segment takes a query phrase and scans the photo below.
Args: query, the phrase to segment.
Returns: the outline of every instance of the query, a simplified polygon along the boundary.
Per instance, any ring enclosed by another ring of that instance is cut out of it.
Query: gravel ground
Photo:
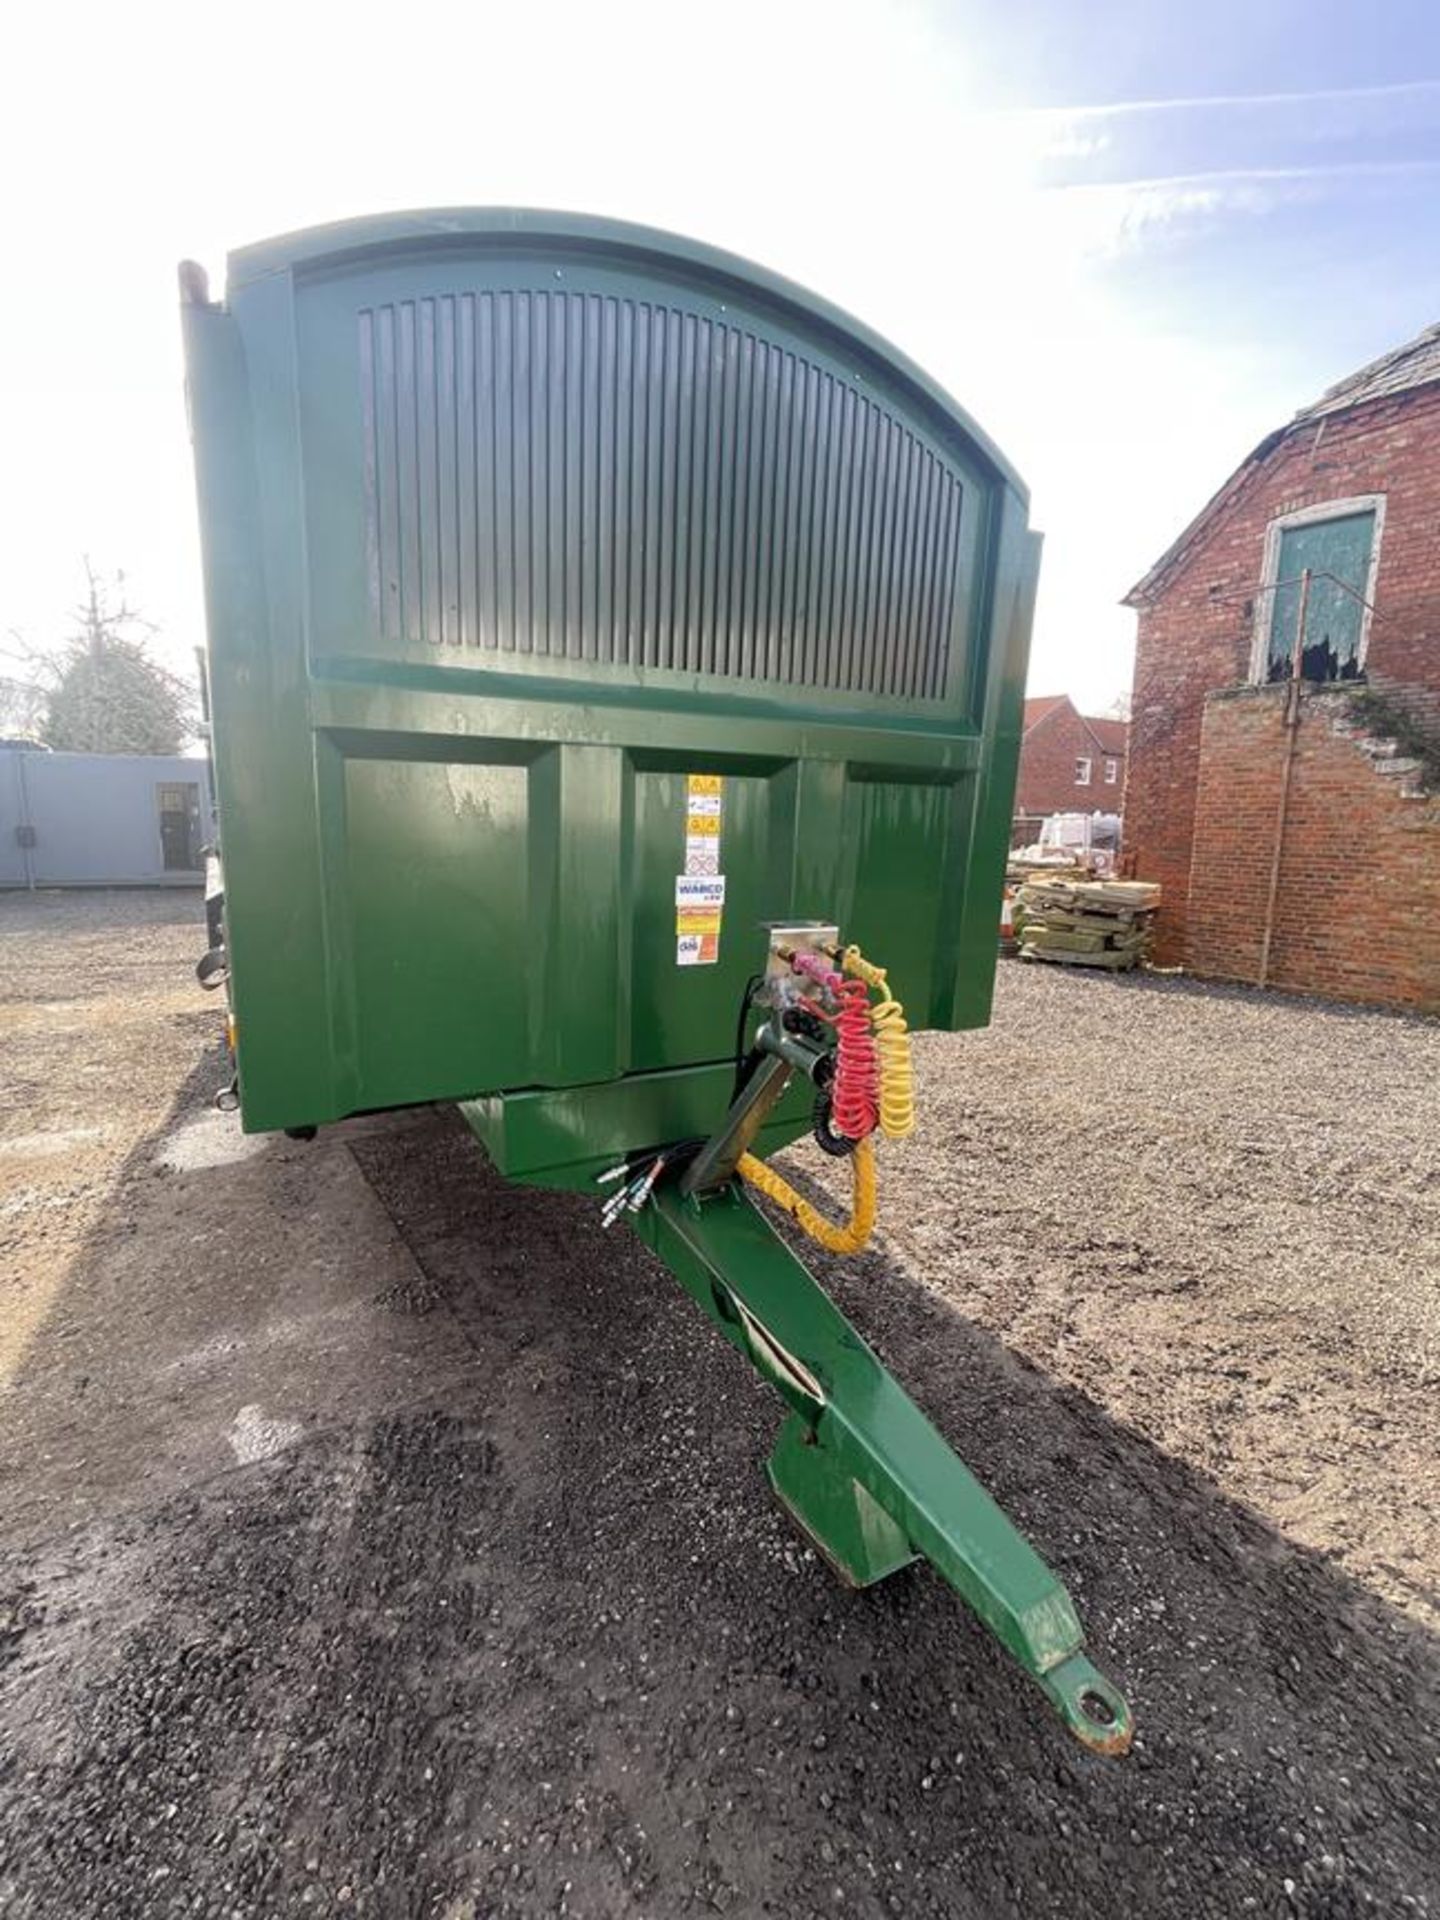
[[[927,1124],[894,1170],[902,1188],[886,1213],[891,1251],[904,1269],[1057,1381],[1079,1388],[1164,1450],[1209,1474],[1299,1542],[1330,1556],[1432,1629],[1440,1620],[1440,1023],[1158,979],[1087,980],[1066,969],[1015,963],[1002,967],[994,1026],[984,1034],[924,1037],[918,1044]]]
[[[882,1161],[884,1237],[860,1260],[817,1263],[845,1308],[1073,1587],[1099,1660],[1129,1690],[1141,1733],[1127,1762],[1086,1757],[940,1582],[920,1568],[859,1596],[839,1589],[765,1498],[760,1471],[777,1407],[638,1244],[600,1235],[591,1206],[498,1182],[452,1115],[415,1113],[328,1129],[314,1145],[243,1141],[206,1104],[222,1075],[216,1010],[192,989],[195,901],[124,895],[0,899],[0,1712],[0,1911],[18,1916],[536,1916],[1077,1914],[1342,1916],[1440,1912],[1436,1506],[1437,1026],[1185,986],[1003,968],[992,1030],[922,1041],[923,1133]],[[798,1179],[831,1177],[805,1150],[790,1157]]]
[[[107,1230],[124,1207],[115,1187],[127,1158],[163,1119],[185,1077],[216,1033],[215,1006],[198,993],[186,959],[193,952],[198,896],[185,892],[0,894],[0,1273],[6,1278],[0,1322],[0,1380],[9,1378],[88,1235]]]

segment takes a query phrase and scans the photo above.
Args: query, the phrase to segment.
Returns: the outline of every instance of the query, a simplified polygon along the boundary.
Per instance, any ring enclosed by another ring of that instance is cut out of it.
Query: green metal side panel
[[[764,953],[763,921],[832,920],[887,964],[916,1025],[969,1026],[987,1018],[1038,549],[1021,484],[969,418],[901,357],[840,313],[746,263],[646,230],[543,214],[447,212],[322,229],[235,255],[225,305],[190,297],[184,319],[206,578],[211,694],[244,1125],[251,1130],[309,1124],[399,1103],[629,1085],[726,1061],[742,989]],[[675,879],[685,869],[687,775],[722,776],[725,909],[715,964],[677,965]]]
[[[628,1076],[603,1084],[556,1090],[515,1090],[461,1103],[461,1111],[499,1172],[519,1182],[595,1193],[594,1176],[635,1149],[700,1139],[710,1132],[731,1103],[733,1080],[731,1063]],[[758,1133],[758,1150],[768,1156],[803,1135],[811,1126],[813,1089],[798,1075]]]

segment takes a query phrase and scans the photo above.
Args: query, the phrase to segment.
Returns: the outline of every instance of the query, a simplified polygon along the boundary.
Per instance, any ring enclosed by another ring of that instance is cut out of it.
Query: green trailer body
[[[733,259],[637,229],[539,215],[458,213],[358,222],[234,255],[225,304],[184,307],[206,559],[210,678],[244,1125],[296,1127],[410,1102],[530,1089],[573,1089],[702,1067],[725,1057],[761,921],[829,917],[888,955],[919,1025],[970,1027],[987,1019],[1037,554],[1021,485],[964,414],[891,351],[807,295]],[[687,774],[723,774],[725,908],[717,964],[677,967],[674,881],[684,869]]]
[[[574,1188],[637,1146],[713,1135],[731,1102],[737,1009],[775,923],[830,922],[886,963],[916,1027],[972,1028],[989,1017],[1038,552],[1022,484],[972,420],[920,371],[858,324],[793,285],[728,255],[640,227],[535,212],[452,210],[351,221],[232,254],[223,304],[182,268],[182,307],[206,583],[209,684],[239,1091],[245,1129],[307,1129],[354,1113],[430,1101],[457,1101],[504,1174]],[[1084,1664],[1064,1591],[995,1509],[984,1583],[1004,1585],[1002,1533],[1023,1560],[1016,1611],[1045,1621],[1029,1654],[1023,1630],[1007,1636],[1084,1738],[1112,1746],[1127,1728],[1123,1704]],[[945,1571],[943,1474],[928,1455],[920,1507],[903,1485],[909,1441],[897,1428],[899,1457],[871,1468],[811,1445],[848,1512],[859,1484],[893,1536],[863,1580],[922,1550]],[[658,1191],[643,1230],[692,1291],[719,1247],[769,1229],[731,1183],[717,1194]],[[803,1394],[771,1478],[802,1520],[805,1450],[824,1422]],[[771,1152],[810,1125],[810,1093],[799,1075],[760,1116],[756,1151]],[[777,1240],[821,1342],[839,1316]],[[703,1280],[704,1304],[733,1335],[730,1294]],[[986,1498],[949,1454],[965,1511]],[[1106,1710],[1098,1722],[1073,1705],[1093,1679]],[[844,1519],[833,1518],[832,1558],[844,1564]],[[791,1355],[812,1386],[826,1369]]]

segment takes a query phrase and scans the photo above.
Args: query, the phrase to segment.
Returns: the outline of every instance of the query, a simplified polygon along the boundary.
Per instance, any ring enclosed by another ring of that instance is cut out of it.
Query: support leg
[[[917,1555],[903,1532],[862,1484],[839,1469],[830,1452],[818,1445],[813,1427],[795,1413],[784,1421],[767,1469],[773,1490],[792,1518],[846,1584],[857,1589],[871,1585],[913,1561]]]

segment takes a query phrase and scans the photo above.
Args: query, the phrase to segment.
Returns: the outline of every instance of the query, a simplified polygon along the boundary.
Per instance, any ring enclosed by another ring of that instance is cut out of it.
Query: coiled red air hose
[[[836,985],[842,1007],[837,1022],[837,1057],[832,1099],[834,1125],[841,1133],[858,1140],[871,1134],[878,1121],[878,1064],[868,1005],[868,990],[862,980],[844,979]]]
[[[878,1061],[869,1012],[868,988],[862,979],[841,977],[818,953],[803,951],[795,953],[793,963],[796,970],[825,988],[839,1007],[838,1015],[832,1017],[837,1033],[835,1080],[830,1092],[834,1128],[840,1133],[858,1141],[874,1131],[879,1118],[879,1080]]]

